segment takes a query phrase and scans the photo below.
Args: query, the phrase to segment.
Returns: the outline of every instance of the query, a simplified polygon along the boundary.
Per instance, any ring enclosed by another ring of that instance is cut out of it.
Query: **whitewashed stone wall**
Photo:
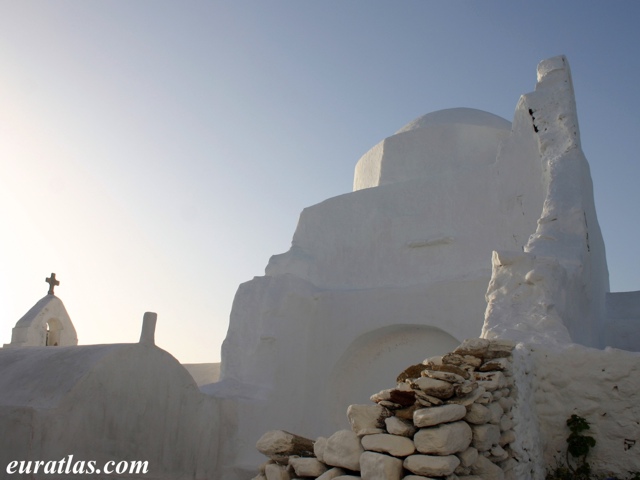
[[[566,442],[569,432],[566,421],[573,413],[586,419],[590,426],[588,434],[596,440],[596,444],[587,457],[596,478],[631,478],[631,472],[640,471],[640,353],[609,348],[602,350],[571,344],[558,348],[529,344],[519,344],[513,352],[514,377],[518,387],[517,403],[512,410],[517,441],[511,446],[519,462],[515,469],[516,478],[542,480],[549,468],[565,461]]]
[[[512,361],[513,341],[473,339],[466,341],[451,353],[427,359],[423,363],[409,367],[398,376],[396,386],[370,396],[373,404],[349,406],[347,414],[352,430],[340,430],[327,438],[319,437],[315,442],[283,431],[268,431],[257,443],[257,449],[269,458],[254,480],[291,480],[304,478],[313,479],[415,480],[429,478],[471,480],[513,478],[513,468],[517,463],[513,458],[510,444],[516,440],[512,411],[515,395]]]

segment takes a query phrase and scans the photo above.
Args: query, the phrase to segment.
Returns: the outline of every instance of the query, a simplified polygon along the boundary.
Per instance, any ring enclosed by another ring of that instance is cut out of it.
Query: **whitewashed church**
[[[145,477],[123,476],[117,478],[227,480],[317,478],[290,473],[259,473],[258,466],[267,459],[254,447],[264,432],[280,429],[314,440],[351,427],[345,412],[351,404],[366,404],[372,394],[395,385],[397,375],[410,365],[450,352],[467,338],[513,340],[513,408],[508,419],[513,438],[505,448],[510,460],[501,477],[482,472],[468,478],[541,479],[565,444],[564,420],[574,412],[588,419],[599,441],[591,457],[595,471],[623,476],[640,465],[640,292],[610,293],[604,244],[597,219],[588,164],[582,152],[570,68],[562,55],[539,63],[535,90],[520,97],[512,122],[480,110],[457,108],[433,112],[416,119],[370,149],[356,164],[353,191],[304,209],[288,252],[271,257],[264,275],[240,285],[233,304],[228,333],[222,348],[221,376],[182,365],[154,344],[155,315],[146,313],[139,344],[79,345],[73,323],[54,290],[57,280],[52,273],[49,293],[16,323],[10,343],[0,350],[0,467],[15,459],[54,460],[70,454],[99,460],[148,458],[151,470]],[[354,467],[340,478],[376,479]],[[396,478],[421,478],[404,467]],[[32,474],[8,478],[51,478]]]

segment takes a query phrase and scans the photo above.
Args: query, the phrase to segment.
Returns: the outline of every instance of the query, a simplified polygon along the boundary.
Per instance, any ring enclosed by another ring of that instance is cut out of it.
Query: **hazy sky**
[[[82,343],[136,342],[145,310],[158,312],[157,344],[184,362],[218,361],[237,285],[263,273],[270,256],[288,250],[301,209],[352,189],[354,164],[369,148],[416,117],[438,109],[463,106],[486,110],[511,120],[519,96],[534,89],[538,61],[561,53],[568,56],[575,86],[583,147],[591,166],[598,214],[607,247],[612,291],[640,290],[639,216],[640,146],[640,54],[640,2],[553,1],[523,2],[508,1],[348,0],[108,1],[0,0],[0,343],[9,343],[14,323],[48,291],[43,279],[54,271],[61,282],[55,293],[64,301]]]

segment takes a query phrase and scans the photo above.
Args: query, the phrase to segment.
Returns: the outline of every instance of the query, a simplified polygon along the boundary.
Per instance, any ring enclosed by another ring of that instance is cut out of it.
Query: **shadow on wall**
[[[398,324],[376,329],[362,335],[352,342],[344,353],[336,363],[331,373],[328,392],[332,392],[326,402],[330,409],[329,417],[335,430],[349,428],[345,410],[345,405],[370,403],[369,396],[388,387],[408,365],[416,364],[431,356],[442,355],[453,350],[461,342],[439,328],[414,324]]]

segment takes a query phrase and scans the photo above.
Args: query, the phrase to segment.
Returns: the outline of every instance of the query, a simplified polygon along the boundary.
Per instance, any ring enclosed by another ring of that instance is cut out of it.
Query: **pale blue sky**
[[[640,166],[640,99],[637,88],[640,65],[640,3],[580,1],[497,2],[333,0],[311,1],[0,1],[0,213],[3,225],[0,241],[0,343],[9,342],[13,324],[46,292],[45,277],[55,270],[62,284],[56,289],[74,321],[81,343],[137,342],[144,310],[158,312],[157,343],[184,362],[217,361],[237,285],[263,273],[270,255],[287,251],[301,209],[351,189],[354,164],[369,148],[416,117],[438,109],[463,106],[486,110],[511,120],[519,96],[534,89],[537,62],[564,52],[571,63],[584,150],[591,166],[599,218],[607,246],[612,291],[640,290],[640,254],[637,249]]]

